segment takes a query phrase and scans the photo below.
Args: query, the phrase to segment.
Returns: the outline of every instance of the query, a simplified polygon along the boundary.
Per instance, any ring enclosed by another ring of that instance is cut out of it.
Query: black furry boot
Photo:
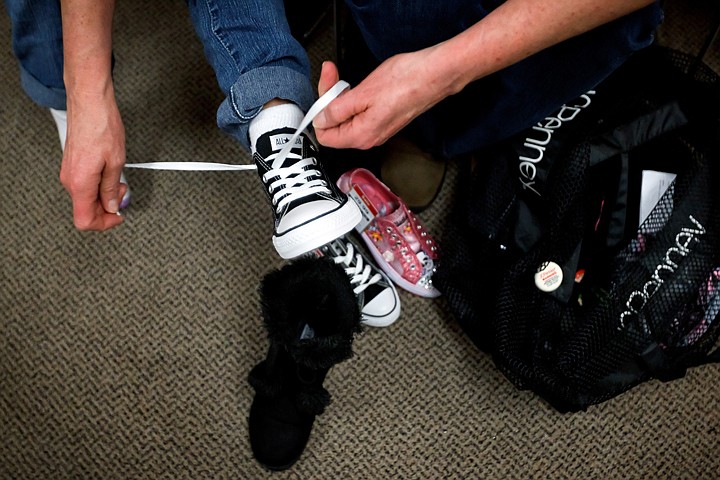
[[[321,414],[330,401],[330,394],[322,385],[329,368],[350,357],[354,335],[360,331],[360,312],[348,277],[343,268],[324,258],[307,258],[300,259],[266,275],[260,287],[263,316],[270,343],[267,357],[250,371],[249,380],[256,392],[249,414],[249,435],[253,454],[260,463],[272,470],[285,470],[297,461],[306,446],[316,415]]]

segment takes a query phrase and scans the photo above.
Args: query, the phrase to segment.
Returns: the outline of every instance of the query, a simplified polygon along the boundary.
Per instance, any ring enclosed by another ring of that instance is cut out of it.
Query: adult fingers
[[[115,167],[106,162],[100,181],[99,194],[101,203],[106,212],[114,214],[118,212],[120,203],[119,199],[121,199],[120,190],[121,185],[120,181],[122,170],[122,166]]]
[[[122,216],[116,213],[107,213],[98,199],[93,202],[85,202],[81,200],[77,200],[73,199],[73,217],[75,226],[78,230],[87,231],[104,231],[123,223],[124,220]]]
[[[96,231],[103,231],[118,225],[123,222],[123,218],[116,213],[108,213],[99,199],[99,184],[100,178],[95,175],[88,174],[84,175],[76,176],[70,180],[66,187],[71,197],[73,205],[73,220],[76,228],[85,231],[89,230]],[[118,191],[117,196],[121,193]],[[119,186],[115,188],[119,190]]]

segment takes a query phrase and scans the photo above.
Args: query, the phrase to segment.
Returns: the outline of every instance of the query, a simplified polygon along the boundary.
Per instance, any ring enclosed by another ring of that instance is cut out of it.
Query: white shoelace
[[[288,202],[316,193],[331,193],[326,183],[321,177],[321,173],[315,168],[304,168],[318,163],[314,157],[302,158],[299,154],[290,152],[284,157],[280,157],[282,151],[277,154],[272,154],[266,159],[273,160],[271,168],[262,177],[263,183],[267,184],[268,178],[279,177],[268,186],[269,192],[272,196],[272,202],[278,213]],[[288,167],[275,166],[279,159],[283,163],[287,159],[295,159],[299,161]]]
[[[319,191],[328,191],[324,181],[318,179],[307,181],[312,177],[319,176],[316,169],[305,170],[304,167],[318,163],[314,158],[301,159],[300,155],[290,153],[291,149],[299,135],[309,126],[312,121],[328,104],[350,86],[347,82],[340,80],[314,103],[302,120],[300,125],[280,152],[273,157],[271,169],[264,175],[269,178],[276,176],[281,177],[270,185],[270,192],[273,196],[273,203],[278,211],[287,203],[295,199],[300,198]],[[148,162],[126,164],[125,168],[184,171],[233,171],[256,170],[256,165],[241,165],[206,162]],[[282,167],[283,163],[289,157],[301,160],[289,167]]]
[[[351,285],[356,285],[353,290],[355,294],[359,294],[371,285],[376,283],[381,280],[382,276],[378,273],[372,276],[370,275],[372,271],[370,265],[363,265],[363,258],[360,253],[355,254],[354,247],[351,243],[346,243],[347,253],[344,255],[339,255],[332,258],[336,264],[345,264],[345,268],[346,274],[351,277]],[[355,261],[353,266],[353,257]]]

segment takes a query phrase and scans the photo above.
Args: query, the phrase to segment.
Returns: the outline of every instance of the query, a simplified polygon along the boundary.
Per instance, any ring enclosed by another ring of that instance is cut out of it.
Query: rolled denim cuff
[[[217,110],[217,124],[221,129],[241,142],[246,148],[250,149],[248,134],[249,122],[258,115],[263,105],[274,98],[278,98],[290,101],[298,105],[306,113],[316,98],[309,78],[305,75],[287,67],[281,66],[268,66],[251,70],[241,75],[231,87],[228,95]]]
[[[59,110],[66,110],[66,92],[63,88],[47,87],[20,65],[20,81],[23,89],[30,99],[39,105],[46,108],[51,108]]]

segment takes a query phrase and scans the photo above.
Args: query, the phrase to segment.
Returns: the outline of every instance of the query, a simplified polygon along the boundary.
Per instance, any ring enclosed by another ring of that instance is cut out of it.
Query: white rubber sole
[[[315,220],[295,229],[280,237],[273,236],[272,241],[277,252],[284,259],[290,259],[300,256],[324,245],[354,229],[362,217],[360,210],[352,200],[349,200],[340,208]]]
[[[436,298],[442,295],[440,291],[433,287],[427,288],[413,284],[402,277],[397,271],[387,264],[387,263],[375,246],[373,241],[363,232],[361,236],[373,257],[378,267],[382,269],[385,274],[398,286],[409,292],[422,297],[431,298]]]

